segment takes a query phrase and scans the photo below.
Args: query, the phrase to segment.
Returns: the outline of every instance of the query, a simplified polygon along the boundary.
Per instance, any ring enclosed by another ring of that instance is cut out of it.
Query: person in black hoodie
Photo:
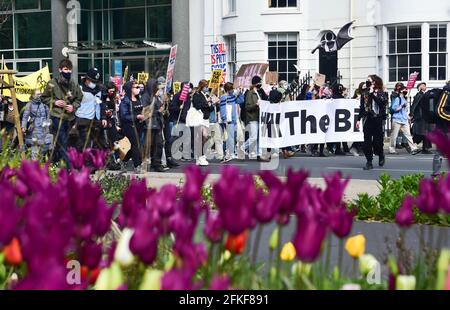
[[[209,94],[208,81],[204,80],[200,80],[197,90],[193,97],[192,102],[195,109],[200,110],[203,114],[203,123],[200,127],[195,127],[195,137],[194,141],[195,145],[194,149],[195,157],[197,161],[196,164],[199,166],[208,166],[209,164],[206,158],[206,155],[203,154],[203,149],[208,140],[209,121],[210,115],[214,110]],[[201,142],[201,148],[200,145],[200,140]]]
[[[172,134],[181,133],[183,134],[189,132],[186,130],[182,130],[185,128],[187,113],[191,106],[191,97],[189,93],[185,102],[181,101],[180,98],[183,89],[186,84],[190,84],[190,92],[192,94],[193,85],[188,82],[183,82],[181,85],[181,91],[174,95],[173,99],[169,106],[169,129]],[[181,161],[190,161],[191,155],[191,139],[190,135],[186,136],[187,137],[181,136],[183,140],[183,153]],[[172,130],[176,127],[176,133]],[[173,138],[179,138],[180,136]]]
[[[142,101],[144,106],[151,106],[152,115],[151,118],[151,123],[147,124],[148,128],[151,129],[151,136],[147,132],[147,137],[150,137],[151,141],[146,141],[146,149],[150,143],[151,145],[151,150],[150,154],[151,158],[151,168],[158,172],[166,172],[162,164],[162,157],[164,145],[163,131],[164,121],[163,115],[162,113],[164,109],[163,103],[161,99],[163,95],[163,90],[158,88],[158,81],[152,78],[148,81],[146,91],[143,96]],[[168,157],[168,165],[170,159]]]
[[[125,84],[123,88],[125,92],[125,96],[121,102],[119,111],[121,124],[123,133],[127,137],[131,144],[131,148],[125,157],[124,162],[128,161],[132,158],[136,173],[142,172],[141,171],[140,167],[142,163],[141,148],[139,138],[142,134],[144,127],[143,105],[139,96],[140,89],[136,80]]]
[[[367,88],[363,92],[361,97],[360,112],[356,126],[359,130],[361,126],[361,120],[363,121],[364,141],[364,151],[367,161],[364,170],[373,170],[373,165],[372,163],[374,154],[379,156],[379,166],[382,167],[385,165],[384,142],[383,122],[386,118],[387,97],[383,89],[383,82],[381,78],[376,75],[370,75],[366,83]]]

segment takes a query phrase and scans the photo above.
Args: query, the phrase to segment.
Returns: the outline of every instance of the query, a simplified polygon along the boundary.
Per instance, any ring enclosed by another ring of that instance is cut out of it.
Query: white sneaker
[[[358,157],[360,156],[356,148],[352,148],[351,147],[350,152],[353,156]]]
[[[250,152],[249,159],[256,159],[257,157],[257,156],[256,152],[252,152],[251,154]]]
[[[232,155],[228,155],[228,153],[221,162],[221,163],[225,163],[229,162],[233,160],[233,156]]]
[[[208,161],[207,161],[205,156],[203,156],[199,158],[196,163],[197,166],[207,166],[209,165]]]

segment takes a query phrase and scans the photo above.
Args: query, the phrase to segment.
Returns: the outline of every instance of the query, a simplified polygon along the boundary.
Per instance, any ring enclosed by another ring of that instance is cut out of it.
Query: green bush
[[[394,222],[397,212],[401,206],[405,196],[409,194],[413,197],[417,197],[419,190],[419,184],[424,179],[424,175],[420,174],[410,175],[404,176],[397,180],[393,180],[389,175],[383,174],[378,182],[379,183],[380,191],[379,195],[374,197],[370,196],[366,193],[358,195],[358,198],[349,204],[349,208],[357,211],[357,219],[368,221]],[[429,224],[448,225],[448,220],[437,216],[427,216],[416,212],[416,222],[422,224]]]

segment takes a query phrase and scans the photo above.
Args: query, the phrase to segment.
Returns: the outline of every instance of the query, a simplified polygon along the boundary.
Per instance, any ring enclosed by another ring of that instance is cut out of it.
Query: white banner
[[[260,101],[260,148],[280,148],[305,144],[318,144],[336,142],[360,142],[364,141],[364,136],[362,130],[356,129],[356,124],[359,113],[360,104],[358,100],[348,99],[334,99],[330,100],[295,101],[285,102],[278,104],[272,104],[266,101]]]

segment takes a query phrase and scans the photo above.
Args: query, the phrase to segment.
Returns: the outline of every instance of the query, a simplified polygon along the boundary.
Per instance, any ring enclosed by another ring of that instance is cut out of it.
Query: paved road
[[[432,172],[432,163],[433,155],[422,155],[412,156],[404,152],[397,155],[387,155],[385,168],[378,167],[378,158],[374,158],[374,163],[375,169],[371,171],[363,171],[362,167],[365,165],[365,157],[343,156],[338,156],[323,158],[313,158],[304,154],[297,154],[297,156],[287,160],[281,159],[265,167],[273,171],[279,176],[285,176],[287,171],[291,167],[297,169],[308,169],[312,178],[321,178],[323,174],[330,174],[336,171],[342,171],[345,176],[350,176],[355,180],[378,180],[380,175],[384,173],[390,175],[395,179],[405,175],[420,173],[429,176]],[[243,170],[255,173],[266,168],[254,160],[239,161],[237,160],[229,163],[231,165],[235,165]],[[220,170],[224,165],[216,161],[211,161],[210,166],[203,169],[208,169],[211,173],[216,174],[220,173]],[[183,172],[183,169],[189,164],[183,163],[181,167],[177,169],[170,169],[171,173]]]

